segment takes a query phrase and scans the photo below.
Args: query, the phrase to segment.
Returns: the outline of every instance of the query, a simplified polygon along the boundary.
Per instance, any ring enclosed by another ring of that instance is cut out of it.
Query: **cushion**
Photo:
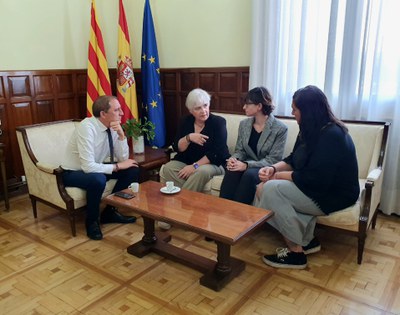
[[[66,187],[67,192],[74,201],[74,205],[76,209],[82,207],[86,205],[86,191],[82,189],[75,187]],[[117,181],[116,179],[112,179],[108,181],[107,181],[105,189],[102,196],[103,197],[110,195]]]

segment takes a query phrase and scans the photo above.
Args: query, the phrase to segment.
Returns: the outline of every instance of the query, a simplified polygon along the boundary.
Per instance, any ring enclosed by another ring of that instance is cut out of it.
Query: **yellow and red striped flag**
[[[130,49],[130,41],[128,27],[122,0],[119,0],[119,16],[118,39],[118,50],[117,73],[117,97],[121,105],[124,115],[122,118],[122,124],[128,119],[134,118],[138,119],[138,111],[136,89],[136,83],[134,78],[133,65]]]
[[[111,87],[103,39],[98,19],[96,16],[96,11],[95,0],[92,0],[91,7],[91,21],[90,36],[88,58],[87,83],[87,116],[92,116],[92,106],[94,101],[101,95],[112,95]]]

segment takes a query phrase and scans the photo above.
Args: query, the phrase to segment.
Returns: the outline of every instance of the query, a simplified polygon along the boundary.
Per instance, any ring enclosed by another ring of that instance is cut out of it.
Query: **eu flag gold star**
[[[150,62],[151,63],[155,63],[155,58],[153,56],[148,59]]]
[[[146,59],[146,54],[143,54],[142,57],[143,61],[147,60]]]
[[[157,107],[157,102],[153,100],[150,105],[154,108],[155,107]]]

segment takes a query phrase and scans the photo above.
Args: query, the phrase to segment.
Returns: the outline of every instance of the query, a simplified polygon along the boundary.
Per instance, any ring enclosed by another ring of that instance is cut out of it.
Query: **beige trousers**
[[[160,175],[163,182],[169,181],[173,181],[176,186],[193,191],[202,192],[204,187],[207,183],[214,176],[219,175],[223,175],[225,172],[223,167],[212,164],[201,165],[189,178],[185,179],[179,177],[178,172],[188,164],[182,162],[174,160],[172,160],[163,166],[163,171]]]

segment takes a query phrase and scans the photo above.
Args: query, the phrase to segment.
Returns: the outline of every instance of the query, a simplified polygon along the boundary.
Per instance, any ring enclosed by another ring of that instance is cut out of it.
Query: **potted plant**
[[[143,123],[141,119],[138,120],[134,118],[127,120],[122,126],[125,132],[126,136],[132,138],[133,146],[134,153],[138,154],[140,153],[144,153],[144,136],[149,141],[153,140],[155,136],[155,125],[144,116]]]

